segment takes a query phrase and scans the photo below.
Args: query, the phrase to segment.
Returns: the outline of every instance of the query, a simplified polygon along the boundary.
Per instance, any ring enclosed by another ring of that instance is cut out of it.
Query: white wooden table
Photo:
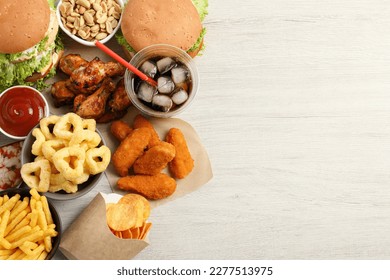
[[[215,177],[198,191],[166,205],[154,209],[150,219],[153,223],[149,245],[136,259],[390,259],[390,7],[387,0],[286,0],[256,1],[210,0],[209,14],[205,21],[208,31],[206,38],[207,47],[203,56],[196,59],[201,77],[201,89],[190,109],[178,116],[194,126],[208,151]],[[99,191],[111,191],[105,178],[91,193],[77,200],[55,203],[62,216],[65,229]]]

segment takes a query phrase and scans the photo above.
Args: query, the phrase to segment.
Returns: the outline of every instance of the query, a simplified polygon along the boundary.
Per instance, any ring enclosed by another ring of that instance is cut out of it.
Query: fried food
[[[151,176],[147,175],[137,175],[124,177],[119,179],[117,183],[119,189],[134,192],[142,195],[148,199],[155,200],[165,198],[171,195],[175,192],[176,188],[176,181],[171,177],[163,173]]]
[[[84,59],[78,54],[69,54],[65,56],[64,55],[61,59],[60,58],[59,67],[61,71],[70,76],[75,71],[81,67],[85,67],[88,63],[88,61]]]
[[[103,80],[108,77],[120,76],[124,75],[125,69],[126,68],[117,62],[109,62],[105,63],[96,57],[91,61],[84,67],[80,67],[70,74],[70,84],[68,84],[68,88],[76,92],[85,94],[89,94],[96,91],[99,87]]]
[[[59,81],[53,84],[51,88],[51,95],[53,99],[54,104],[56,107],[60,107],[64,105],[72,104],[76,94],[67,88],[66,85],[69,82],[65,80],[63,81]]]
[[[50,162],[45,159],[38,161],[24,164],[21,169],[21,175],[24,182],[31,188],[36,188],[40,192],[47,192],[49,188],[50,184],[50,177],[51,171]]]
[[[131,193],[124,195],[118,202],[118,203],[131,204],[136,204],[137,206],[138,207],[143,209],[143,213],[142,218],[143,216],[143,222],[147,220],[149,218],[150,214],[150,204],[148,200],[144,197],[140,195],[132,193]]]
[[[101,123],[106,123],[122,118],[127,112],[127,110],[119,111],[107,111],[106,109],[106,111],[102,116],[97,119],[96,118],[96,122]]]
[[[160,139],[158,134],[155,130],[153,126],[146,118],[139,114],[135,117],[134,121],[133,126],[136,130],[136,128],[146,127],[151,129],[152,131],[151,139],[149,144],[148,147],[150,148],[160,143],[161,140]]]
[[[163,141],[160,141],[159,145],[154,146],[146,151],[143,155],[136,160],[133,166],[134,173],[136,174],[151,175],[155,175],[161,172],[167,165],[171,161],[172,161],[175,156],[175,148],[173,145]]]
[[[112,93],[112,98],[109,102],[108,106],[110,111],[114,112],[127,110],[127,109],[131,104],[131,102],[129,98],[125,89],[124,80],[125,79],[121,79],[117,84],[116,88],[113,94]]]
[[[115,88],[115,85],[111,78],[106,78],[99,89],[91,95],[90,95],[80,102],[79,98],[74,104],[74,112],[78,115],[83,118],[90,118],[97,119],[105,113],[105,109],[107,101],[111,94]]]
[[[53,219],[46,197],[40,196],[34,188],[30,190],[31,197],[24,197],[23,200],[18,193],[11,198],[1,208],[5,211],[0,211],[0,260],[10,260],[21,259],[25,260],[38,259],[45,259],[48,253],[53,249],[52,242],[52,238],[58,236]],[[5,194],[4,198],[9,197]]]
[[[135,130],[123,140],[117,149],[114,153],[112,157],[112,162],[116,171],[122,177],[127,175],[130,168],[138,157],[143,153],[149,142],[151,137],[151,130],[148,128],[140,128]]]
[[[126,136],[130,134],[133,130],[128,124],[123,121],[119,120],[112,122],[112,123],[110,128],[111,132],[116,139],[121,142],[122,141],[126,138]]]
[[[110,160],[111,152],[108,147],[101,145],[102,140],[99,134],[95,132],[96,126],[96,121],[92,119],[82,119],[77,114],[69,113],[63,116],[57,117],[51,116],[40,121],[43,131],[35,127],[33,135],[36,139],[32,148],[39,156],[35,157],[34,162],[22,164],[21,172],[22,178],[30,188],[36,189],[41,192],[55,192],[63,190],[68,193],[73,193],[78,191],[78,185],[88,181],[90,175],[95,175],[104,171],[109,164]],[[50,132],[50,125],[54,125],[53,129],[53,133]]]
[[[168,164],[170,172],[175,178],[182,179],[186,177],[190,173],[194,167],[194,161],[191,155],[189,150],[184,136],[182,132],[177,128],[171,128],[168,133],[166,137],[166,141],[174,146],[176,150],[176,154],[174,159]]]

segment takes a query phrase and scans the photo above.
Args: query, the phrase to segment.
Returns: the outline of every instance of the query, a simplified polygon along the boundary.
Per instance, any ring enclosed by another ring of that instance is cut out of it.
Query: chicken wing
[[[75,99],[75,94],[66,87],[66,85],[67,81],[61,81],[54,83],[51,88],[51,94],[55,106],[58,107],[69,104],[72,104],[74,99]]]
[[[97,119],[101,117],[105,112],[105,107],[108,99],[115,88],[115,85],[111,78],[106,78],[103,82],[100,88],[95,92],[93,94],[86,97],[79,94],[75,99],[74,106],[74,113],[78,114],[81,118],[90,118]]]
[[[60,59],[59,65],[59,69],[60,67],[61,71],[70,76],[76,70],[81,67],[85,67],[88,63],[88,61],[84,59],[78,54],[68,54]]]
[[[131,102],[129,98],[125,89],[124,80],[125,79],[121,79],[117,84],[117,87],[114,92],[112,96],[112,98],[109,102],[109,109],[114,112],[117,111],[122,111],[127,109],[131,104]]]
[[[97,119],[96,120],[97,123],[106,123],[122,118],[127,112],[127,110],[117,111],[113,112],[109,110],[107,111],[106,109],[106,111],[102,116]]]
[[[104,79],[108,77],[112,77],[116,76],[123,75],[126,69],[120,63],[114,62],[109,62],[105,63],[96,57],[96,58],[89,62],[86,66],[82,66],[77,69],[71,74],[70,78],[71,84],[68,86],[71,86],[71,90],[76,91],[74,92],[89,94],[97,90]]]

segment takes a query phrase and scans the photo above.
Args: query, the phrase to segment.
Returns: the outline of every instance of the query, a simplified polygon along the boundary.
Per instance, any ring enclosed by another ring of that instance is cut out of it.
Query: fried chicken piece
[[[133,130],[128,124],[123,121],[119,120],[112,122],[110,129],[111,132],[116,139],[121,142],[122,141],[130,134]]]
[[[51,88],[51,94],[55,106],[58,107],[65,105],[72,104],[74,99],[76,95],[66,87],[66,85],[67,81],[60,81],[55,83],[54,83]]]
[[[176,154],[174,159],[168,164],[170,172],[173,177],[180,179],[184,178],[191,172],[194,167],[194,161],[192,158],[189,150],[184,136],[182,132],[177,128],[171,128],[168,133],[166,137],[166,141],[174,146],[176,150]]]
[[[136,128],[146,127],[151,129],[152,131],[151,139],[149,145],[148,143],[148,148],[150,148],[154,146],[159,144],[161,141],[158,135],[153,126],[146,118],[139,114],[135,117],[133,124],[133,126],[136,130]]]
[[[81,67],[85,67],[88,63],[88,61],[84,59],[78,54],[68,54],[60,59],[59,65],[59,69],[60,67],[61,71],[70,76],[76,70]]]
[[[82,66],[77,69],[71,74],[70,79],[71,84],[69,86],[70,89],[77,92],[82,93],[88,94],[95,91],[100,85],[105,78],[117,76],[124,75],[125,69],[126,68],[117,62],[109,62],[105,63],[96,57],[85,66]]]
[[[114,112],[119,111],[127,110],[130,106],[131,102],[129,98],[125,89],[124,80],[125,79],[121,79],[117,84],[117,86],[108,105],[110,110]]]
[[[122,118],[127,112],[127,110],[119,111],[111,112],[113,111],[106,110],[106,111],[100,118],[96,119],[96,122],[99,123],[106,123],[111,122],[118,119]]]
[[[118,188],[124,190],[134,192],[143,195],[145,198],[155,200],[165,198],[171,195],[175,192],[176,188],[176,181],[171,177],[162,173],[158,173],[160,174],[150,176],[148,175],[137,175],[124,177],[119,179],[117,183]]]
[[[154,146],[146,151],[145,153],[136,160],[133,166],[134,173],[136,174],[151,175],[155,175],[160,173],[175,156],[175,148],[173,145],[163,141],[160,141],[158,145]]]
[[[123,177],[127,175],[130,168],[138,157],[143,153],[149,142],[151,136],[151,132],[149,128],[140,128],[136,129],[125,138],[120,144],[117,149],[114,153],[112,157],[112,162],[115,169],[119,175]]]
[[[101,117],[105,113],[105,109],[107,101],[111,94],[115,88],[115,85],[111,78],[106,78],[103,82],[100,88],[94,93],[86,97],[82,95],[78,95],[75,99],[74,106],[74,113],[78,114],[81,118],[90,118],[97,119]]]

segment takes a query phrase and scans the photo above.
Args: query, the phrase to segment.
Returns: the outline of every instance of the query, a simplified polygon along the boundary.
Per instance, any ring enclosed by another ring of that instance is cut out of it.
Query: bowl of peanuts
[[[122,10],[124,6],[123,0],[60,0],[57,5],[56,12],[60,28],[70,37],[79,43],[88,46],[95,46],[94,42],[97,40],[104,44],[110,40],[113,37],[120,27],[122,16]]]

